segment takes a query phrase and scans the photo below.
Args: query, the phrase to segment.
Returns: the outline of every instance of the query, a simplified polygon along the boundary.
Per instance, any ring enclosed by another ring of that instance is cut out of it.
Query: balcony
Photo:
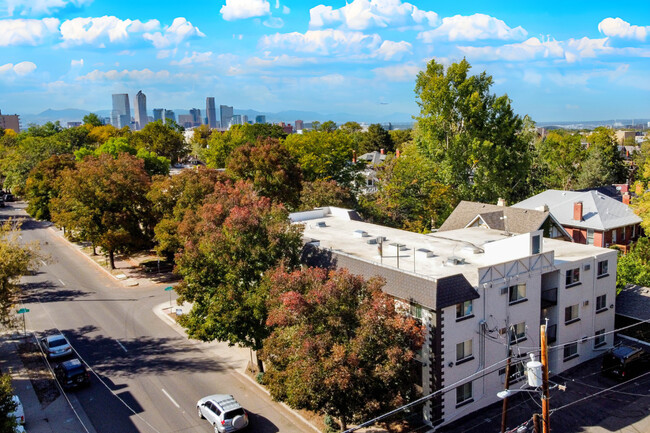
[[[541,295],[541,308],[544,309],[552,307],[557,305],[557,288],[548,289],[542,290]]]

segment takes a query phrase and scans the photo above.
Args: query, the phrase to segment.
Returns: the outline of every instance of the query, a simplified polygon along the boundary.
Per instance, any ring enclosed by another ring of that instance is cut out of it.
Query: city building
[[[548,209],[555,219],[560,223],[575,242],[606,248],[616,244],[625,251],[641,234],[640,224],[642,220],[629,206],[629,193],[624,193],[622,203],[595,190],[585,191],[572,191],[547,190],[512,206],[516,208],[531,209]]]
[[[214,129],[218,127],[217,123],[216,110],[215,101],[214,97],[206,97],[206,118],[207,122],[206,122],[210,129]]]
[[[165,120],[168,119],[173,121],[176,122],[176,118],[175,114],[173,110],[166,110],[165,108],[163,116],[163,124],[166,123]]]
[[[183,127],[188,129],[193,127],[194,125],[194,117],[190,114],[186,115],[179,115],[178,118],[178,124]]]
[[[616,138],[616,139],[619,145],[622,145],[634,142],[636,133],[635,131],[628,131],[618,130],[615,132]]]
[[[148,122],[147,108],[146,103],[146,96],[141,90],[136,94],[135,101],[135,115],[136,129],[140,130],[144,128]]]
[[[199,126],[203,124],[203,120],[201,116],[201,110],[196,108],[192,108],[194,109],[190,109],[189,113],[192,118],[192,126]]]
[[[233,114],[230,121],[230,125],[239,125],[243,124],[242,121],[242,116],[240,115]]]
[[[224,105],[220,105],[220,127],[223,129],[228,129],[232,119],[233,115],[233,107],[231,106]]]
[[[164,109],[160,108],[157,108],[153,109],[153,115],[154,113],[153,119],[154,121],[163,120],[163,115]]]
[[[300,131],[304,129],[304,124],[303,120],[296,120],[294,126],[296,131]]]
[[[241,120],[242,124],[246,124],[249,123],[249,120],[247,115],[241,115]]]
[[[0,110],[0,129],[10,129],[18,133],[20,132],[20,122],[19,115],[16,114],[12,115],[2,115]]]
[[[128,94],[112,94],[112,124],[117,128],[122,128],[126,126],[131,127],[131,114],[130,107],[129,98]]]
[[[257,115],[255,118],[255,123],[260,124],[265,124],[266,122],[266,116],[264,115]]]
[[[66,126],[68,129],[76,127],[82,126],[83,122],[79,121],[70,121],[66,123]]]
[[[303,255],[306,265],[329,268],[340,267],[367,278],[379,276],[385,280],[384,291],[394,298],[396,307],[421,321],[425,329],[425,343],[415,362],[417,375],[414,379],[424,395],[435,394],[420,408],[424,421],[433,426],[443,425],[499,401],[497,393],[504,389],[506,360],[511,357],[510,386],[519,388],[525,381],[525,363],[530,360],[530,354],[539,354],[541,324],[547,324],[548,367],[555,375],[601,354],[613,345],[617,251],[543,237],[543,229],[517,235],[484,227],[470,227],[438,233],[420,234],[363,222],[355,211],[325,206],[311,211],[291,213],[291,221],[304,227],[305,250]]]

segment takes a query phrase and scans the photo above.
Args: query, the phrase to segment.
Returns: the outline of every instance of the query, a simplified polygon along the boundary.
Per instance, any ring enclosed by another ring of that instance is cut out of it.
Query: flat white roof
[[[420,234],[350,219],[349,215],[351,211],[337,208],[322,208],[324,209],[291,214],[291,219],[296,223],[304,224],[304,238],[318,241],[321,248],[331,249],[364,260],[396,269],[399,255],[399,269],[435,279],[462,273],[474,284],[479,268],[506,262],[500,255],[484,254],[483,247],[488,243],[509,239],[510,236],[501,231],[477,227],[473,227],[436,233]],[[564,241],[544,238],[542,252],[554,251],[555,263],[578,261],[613,251],[607,249]],[[465,263],[461,265],[449,265],[447,259],[451,257],[464,259]],[[378,244],[373,243],[379,236],[387,239],[382,243],[383,257],[380,256]],[[428,250],[433,254],[427,258],[427,252],[417,250]],[[401,246],[398,251],[396,244]],[[523,253],[521,257],[529,256]]]

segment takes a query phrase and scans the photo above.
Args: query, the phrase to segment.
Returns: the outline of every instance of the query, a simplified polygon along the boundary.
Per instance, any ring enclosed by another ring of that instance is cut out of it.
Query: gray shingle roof
[[[479,216],[489,228],[497,230],[506,230],[513,233],[528,233],[532,231],[539,230],[549,216],[549,212],[534,210],[500,206],[496,205],[466,201],[461,201],[444,223],[440,226],[439,231],[445,231],[465,228]]]
[[[633,211],[629,206],[595,191],[587,191],[583,192],[575,191],[548,190],[512,206],[516,208],[535,209],[542,206],[547,205],[551,213],[562,225],[567,226],[604,231],[640,223],[641,219]],[[578,221],[573,219],[574,202],[583,202],[583,221]]]
[[[625,316],[644,321],[650,320],[650,288],[635,285],[627,288],[621,291],[616,298],[616,314],[620,314]]]
[[[458,274],[438,279],[437,284],[437,293],[436,306],[438,310],[467,301],[479,298],[479,294],[462,274]]]

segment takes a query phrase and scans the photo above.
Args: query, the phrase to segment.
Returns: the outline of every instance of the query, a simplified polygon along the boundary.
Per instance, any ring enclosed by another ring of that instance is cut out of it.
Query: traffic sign
[[[171,286],[166,287],[164,290],[167,291],[173,290],[173,287]]]
[[[23,314],[29,312],[30,310],[26,308],[22,308],[18,310],[17,311],[18,314]]]

